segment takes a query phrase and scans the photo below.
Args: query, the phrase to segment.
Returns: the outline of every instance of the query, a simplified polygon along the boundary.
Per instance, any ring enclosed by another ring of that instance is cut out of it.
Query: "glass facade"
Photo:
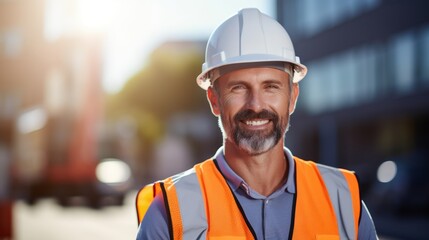
[[[428,87],[429,83],[429,26],[424,28],[417,34],[413,31],[402,33],[394,37],[385,44],[369,44],[330,55],[326,57],[307,63],[309,70],[305,80],[301,82],[301,103],[308,112],[315,113],[332,110],[364,103],[379,97],[395,95],[402,95],[418,90],[422,87]]]
[[[296,26],[299,30],[299,35],[309,36],[317,33],[346,20],[356,15],[369,10],[377,6],[382,0],[326,0],[322,1],[318,0],[299,0],[294,3],[296,14],[300,18],[296,18]]]
[[[417,54],[419,54],[418,59],[419,78],[422,80],[422,84],[428,86],[429,84],[429,26],[428,26],[423,29],[419,35],[419,41]]]
[[[354,170],[360,178],[361,195],[370,210],[378,231],[380,238],[405,239],[426,239],[429,234],[429,206],[429,184],[427,172],[429,165],[429,64],[429,16],[427,12],[429,2],[417,0],[374,1],[330,0],[321,1],[313,0],[288,0],[284,2],[279,0],[278,18],[283,23],[293,39],[297,53],[308,67],[308,75],[300,84],[300,94],[297,111],[292,118],[292,127],[286,144],[297,156],[334,166]],[[386,164],[395,167],[386,169]]]
[[[415,69],[416,63],[416,55],[415,46],[418,39],[414,35],[413,33],[405,33],[393,38],[388,50],[389,52],[389,73],[392,75],[388,77],[390,77],[394,86],[395,92],[406,93],[412,91],[415,86],[415,80],[417,76]]]

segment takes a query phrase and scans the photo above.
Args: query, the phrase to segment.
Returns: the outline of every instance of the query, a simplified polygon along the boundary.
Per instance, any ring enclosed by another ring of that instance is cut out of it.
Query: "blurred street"
[[[82,240],[102,239],[107,240],[112,239],[134,239],[137,229],[137,224],[134,205],[135,192],[127,194],[124,206],[113,206],[105,207],[99,210],[89,208],[84,206],[62,207],[56,203],[54,199],[45,199],[41,200],[32,207],[21,201],[16,202],[13,210],[15,240],[73,240],[77,239]]]

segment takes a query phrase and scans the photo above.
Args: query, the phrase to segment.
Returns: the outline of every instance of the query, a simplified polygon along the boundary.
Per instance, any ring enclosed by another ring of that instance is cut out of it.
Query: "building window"
[[[294,20],[298,26],[297,30],[299,31],[298,35],[310,36],[315,34],[348,19],[378,6],[381,0],[326,0],[322,1],[316,0],[291,0],[286,5],[295,7],[297,14],[295,15],[300,17]]]
[[[323,95],[326,94],[326,89],[323,88],[323,83],[321,79],[320,73],[323,66],[322,67],[319,61],[315,63],[311,63],[307,64],[308,68],[308,73],[304,80],[300,82],[302,94],[300,94],[302,101],[298,101],[298,103],[303,105],[306,110],[312,113],[317,113],[315,112],[323,111],[324,109]]]
[[[351,49],[341,53],[335,54],[308,64],[309,72],[305,80],[301,84],[302,95],[304,108],[313,113],[317,113],[328,110],[333,110],[366,102],[374,99],[379,91],[388,91],[389,87],[379,83],[385,81],[380,78],[380,68],[384,69],[381,65],[385,64],[381,60],[384,52],[384,48],[380,48],[374,45],[370,45],[359,48]]]
[[[415,84],[415,80],[417,76],[416,71],[416,54],[415,47],[416,39],[414,33],[406,33],[394,38],[390,46],[389,53],[389,67],[388,69],[391,74],[390,76],[391,80],[396,92],[401,93],[405,93],[409,92],[413,90]]]
[[[303,101],[304,108],[311,113],[318,113],[322,112],[360,104],[373,100],[377,97],[387,96],[393,94],[407,94],[413,91],[417,90],[417,83],[418,79],[422,79],[424,85],[429,86],[429,26],[418,35],[413,31],[402,34],[393,38],[386,44],[372,44],[350,49],[344,52],[334,54],[329,56],[312,62],[308,64],[309,72],[306,78],[302,83]]]
[[[420,36],[419,43],[419,47],[418,54],[420,54],[418,64],[419,62],[419,69],[420,73],[419,76],[421,80],[422,80],[424,85],[429,86],[429,26],[427,26],[427,27],[423,29],[422,33]]]

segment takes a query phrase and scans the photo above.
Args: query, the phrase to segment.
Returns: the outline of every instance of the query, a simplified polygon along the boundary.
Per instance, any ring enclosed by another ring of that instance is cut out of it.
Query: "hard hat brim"
[[[197,83],[202,89],[207,90],[212,84],[216,79],[212,80],[209,77],[209,73],[213,70],[224,66],[236,64],[261,63],[277,62],[288,63],[293,66],[294,72],[293,82],[297,83],[303,79],[307,73],[307,67],[299,62],[298,56],[295,61],[291,60],[290,61],[280,57],[276,56],[268,56],[264,54],[252,54],[254,55],[240,56],[236,58],[238,59],[231,58],[224,62],[212,67],[204,69],[206,64],[203,64],[203,71],[197,76],[196,81]]]

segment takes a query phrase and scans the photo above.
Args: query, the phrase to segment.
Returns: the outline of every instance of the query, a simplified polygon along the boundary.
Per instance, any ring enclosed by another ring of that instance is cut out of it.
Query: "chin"
[[[251,141],[247,139],[242,139],[238,144],[239,148],[244,151],[250,155],[254,156],[262,154],[267,152],[273,148],[277,144],[274,138],[272,136],[271,138],[265,139],[261,141]]]

